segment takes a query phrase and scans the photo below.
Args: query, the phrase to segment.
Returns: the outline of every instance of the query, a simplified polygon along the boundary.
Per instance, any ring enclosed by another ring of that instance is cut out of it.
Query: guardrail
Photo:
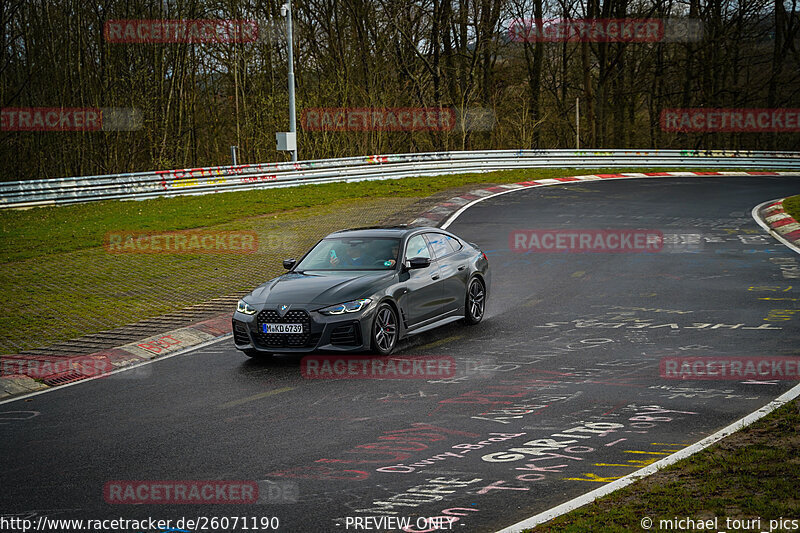
[[[16,181],[0,183],[0,208],[6,208],[69,204],[112,199],[142,199],[311,184],[399,178],[526,168],[635,168],[649,167],[672,168],[676,167],[777,170],[800,170],[800,152],[652,150],[499,150],[497,151],[435,152],[414,154],[382,155],[303,161],[295,163],[277,163],[213,167],[67,178]]]

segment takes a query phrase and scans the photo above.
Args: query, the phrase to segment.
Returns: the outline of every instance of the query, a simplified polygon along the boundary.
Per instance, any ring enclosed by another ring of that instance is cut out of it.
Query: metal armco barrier
[[[112,199],[142,199],[336,182],[362,181],[527,168],[674,168],[678,167],[768,170],[800,170],[800,152],[657,150],[499,150],[494,151],[444,152],[367,156],[282,163],[258,164],[50,179],[14,181],[0,184],[0,208],[60,205]]]

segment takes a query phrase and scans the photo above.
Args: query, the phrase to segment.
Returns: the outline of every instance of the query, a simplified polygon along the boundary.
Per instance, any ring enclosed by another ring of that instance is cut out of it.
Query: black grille
[[[240,345],[249,344],[250,342],[249,336],[247,334],[247,326],[240,322],[233,320],[233,331],[234,339],[235,343]]]
[[[308,313],[302,310],[297,310],[289,311],[282,317],[274,310],[262,310],[257,316],[257,323],[258,331],[256,335],[259,342],[263,345],[270,348],[283,347],[307,347],[313,340],[310,334],[310,319]],[[267,323],[299,323],[303,325],[303,333],[299,334],[268,334],[263,332],[262,324]],[[318,340],[320,335],[313,336]]]
[[[355,322],[348,324],[339,326],[334,329],[331,334],[330,343],[334,345],[361,345],[361,340],[360,329],[357,322]]]

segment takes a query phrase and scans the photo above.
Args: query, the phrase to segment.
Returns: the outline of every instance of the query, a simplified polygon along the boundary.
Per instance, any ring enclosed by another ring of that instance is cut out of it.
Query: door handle
[[[466,267],[466,265],[462,265],[458,267],[458,271],[463,271]]]
[[[430,277],[432,278],[430,279],[434,280],[438,280],[440,276],[437,274],[434,275]]]

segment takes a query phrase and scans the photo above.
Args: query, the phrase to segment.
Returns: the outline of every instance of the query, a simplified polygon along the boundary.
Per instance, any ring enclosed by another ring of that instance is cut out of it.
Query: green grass
[[[4,280],[0,300],[0,353],[12,353],[127,324],[223,296],[246,292],[283,271],[281,260],[287,257],[298,257],[323,235],[347,225],[373,225],[408,207],[415,199],[401,197],[336,201],[316,207],[301,208],[271,216],[254,216],[205,227],[211,231],[252,231],[257,235],[258,250],[249,254],[145,254],[139,253],[113,254],[100,247],[53,253],[12,262],[0,263],[0,279]]]
[[[280,259],[301,254],[322,235],[338,229],[381,223],[395,214],[404,213],[416,201],[442,191],[460,187],[597,173],[643,172],[643,169],[527,169],[508,171],[317,185],[135,201],[108,201],[74,205],[0,211],[0,278],[4,281],[0,297],[0,353],[12,353],[119,326],[227,295],[245,292],[281,271]],[[173,231],[193,228],[224,231],[253,230],[259,237],[259,253],[247,255],[131,254],[109,254],[101,247],[106,232],[135,231]],[[409,220],[422,213],[408,213]]]
[[[800,220],[800,195],[797,195],[786,198],[783,203],[784,210],[796,220]]]
[[[583,174],[656,171],[668,169],[523,169],[515,170],[349,183],[340,183],[235,192],[134,201],[106,201],[72,205],[43,207],[24,210],[0,210],[0,263],[47,256],[54,253],[67,252],[101,246],[106,232],[124,230],[168,231],[212,226],[252,216],[330,204],[339,200],[357,200],[363,198],[414,197],[421,198],[446,189],[472,184],[492,183],[496,184]]]
[[[682,518],[705,519],[719,517],[720,530],[736,531],[726,528],[726,519],[748,519],[761,518],[761,528],[747,531],[768,530],[769,520],[781,518],[800,519],[800,494],[798,487],[800,476],[800,403],[794,401],[783,406],[754,424],[702,451],[629,486],[530,531],[540,532],[643,531],[640,522],[645,515],[655,521],[651,531],[673,530],[659,527],[659,520]]]

